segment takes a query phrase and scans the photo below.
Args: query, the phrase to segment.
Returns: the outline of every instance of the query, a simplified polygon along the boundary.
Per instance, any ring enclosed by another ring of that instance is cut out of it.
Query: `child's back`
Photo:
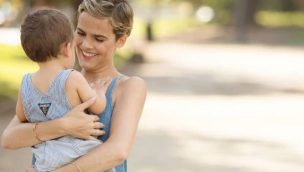
[[[60,72],[50,85],[47,91],[43,93],[33,84],[31,75],[29,74],[25,75],[22,82],[21,87],[20,94],[22,98],[22,102],[25,116],[28,121],[33,123],[51,120],[62,117],[65,114],[72,109],[65,92],[67,86],[69,87],[66,83],[70,74],[73,71],[70,69],[68,70],[64,70]],[[78,139],[70,136],[66,136],[55,140],[46,141],[34,146],[32,149],[36,160],[34,168],[39,171],[51,171],[66,164],[71,162],[80,156],[84,155],[86,153],[91,149],[101,143],[97,140],[86,140]]]

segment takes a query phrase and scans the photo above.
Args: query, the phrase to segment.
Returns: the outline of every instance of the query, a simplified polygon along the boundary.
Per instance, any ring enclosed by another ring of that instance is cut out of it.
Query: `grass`
[[[0,59],[1,63],[0,64],[0,102],[4,99],[11,98],[15,98],[17,94],[20,84],[22,77],[25,73],[32,72],[37,69],[37,68],[36,64],[27,59],[21,47],[22,46],[13,46],[0,44],[0,49],[1,55]]]
[[[256,20],[259,25],[267,27],[304,27],[304,12],[298,12],[300,11],[294,12],[285,12],[267,11],[259,11],[256,15]]]

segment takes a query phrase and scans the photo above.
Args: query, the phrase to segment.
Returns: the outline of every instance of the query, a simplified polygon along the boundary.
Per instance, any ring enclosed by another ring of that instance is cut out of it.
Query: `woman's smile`
[[[97,54],[96,53],[88,52],[81,50],[83,58],[87,60],[89,60],[93,57],[97,56]]]

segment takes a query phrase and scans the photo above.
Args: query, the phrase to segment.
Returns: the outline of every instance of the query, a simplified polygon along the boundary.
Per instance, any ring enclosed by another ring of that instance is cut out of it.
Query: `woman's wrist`
[[[52,139],[53,139],[67,135],[66,124],[66,120],[63,118],[59,118],[54,120],[38,123],[34,124],[33,130],[35,135],[35,139],[41,141],[46,141]]]
[[[60,134],[61,135],[63,136],[68,135],[70,134],[68,125],[68,121],[66,117],[62,117],[62,118],[57,119],[57,124],[58,122],[57,126],[59,127],[58,130]]]

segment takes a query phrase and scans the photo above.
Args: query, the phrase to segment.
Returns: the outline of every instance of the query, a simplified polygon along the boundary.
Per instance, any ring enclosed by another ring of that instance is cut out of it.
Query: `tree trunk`
[[[247,40],[247,36],[248,26],[255,24],[255,20],[254,19],[258,3],[258,0],[237,0],[235,7],[235,12],[234,23],[236,35],[236,40],[241,42],[245,42]]]

